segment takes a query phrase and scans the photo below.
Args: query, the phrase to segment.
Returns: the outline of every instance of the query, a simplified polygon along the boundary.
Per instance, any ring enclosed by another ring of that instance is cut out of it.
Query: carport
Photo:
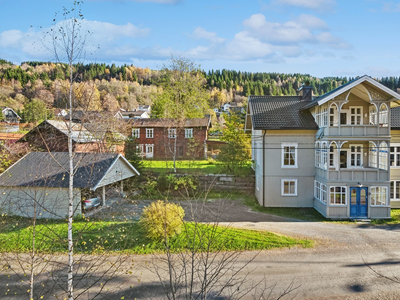
[[[69,160],[69,154],[65,152],[30,152],[0,175],[0,209],[9,214],[27,217],[50,218],[63,218],[68,214]],[[102,204],[106,204],[105,194],[107,186],[120,183],[122,193],[123,191],[123,180],[140,174],[121,154],[111,153],[76,153],[74,157],[74,204],[75,214],[81,214],[82,189],[96,190],[102,187]]]

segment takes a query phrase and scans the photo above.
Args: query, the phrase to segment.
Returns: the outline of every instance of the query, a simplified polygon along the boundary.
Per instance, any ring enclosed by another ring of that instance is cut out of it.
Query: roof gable
[[[377,97],[381,97],[381,95],[373,90],[377,89],[385,94],[389,95],[390,100],[400,100],[400,94],[397,93],[378,82],[368,75],[364,75],[334,89],[329,92],[322,95],[313,99],[313,101],[307,105],[302,108],[307,109],[317,105],[322,105],[330,100],[343,94],[345,98],[349,96],[348,95],[352,89],[363,83],[367,85],[367,87],[363,86],[363,88],[370,99],[375,100],[382,100],[380,99],[372,99]],[[371,89],[367,88],[369,87],[374,87]]]
[[[67,188],[69,185],[69,173],[66,171],[69,170],[69,154],[66,152],[30,152],[0,175],[0,186],[17,187],[53,187]],[[107,174],[116,161],[123,160],[127,166],[131,173],[131,177],[139,174],[136,169],[119,154],[111,153],[76,153],[74,157],[74,166],[76,170],[74,177],[74,188],[88,188],[95,189],[98,184]],[[117,177],[115,181],[121,180]]]

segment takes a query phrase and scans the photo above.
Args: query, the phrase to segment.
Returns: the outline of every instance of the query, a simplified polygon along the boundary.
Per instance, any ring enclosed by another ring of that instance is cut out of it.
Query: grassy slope
[[[224,173],[223,164],[216,162],[212,162],[205,160],[180,160],[176,161],[176,165],[178,173],[185,173],[202,175],[205,174],[220,174]],[[146,160],[143,160],[144,168],[156,172],[164,172],[173,171],[173,161]],[[243,170],[244,175],[247,174],[252,174],[252,170],[249,165],[249,167]]]
[[[75,247],[76,252],[92,253],[98,251],[120,251],[132,254],[147,254],[164,252],[164,246],[162,242],[148,239],[140,226],[137,222],[94,222],[78,221],[74,223]],[[215,228],[210,225],[198,224],[198,230],[208,235],[213,234],[214,241],[210,250],[215,251],[256,250],[296,246],[311,247],[313,242],[306,240],[302,240],[276,235],[272,233],[221,227]],[[0,252],[5,251],[9,252],[13,251],[28,252],[31,248],[32,228],[26,219],[2,218],[2,229],[0,235]],[[67,253],[67,224],[63,222],[42,222],[36,226],[37,236],[36,248],[41,252],[58,252]],[[180,234],[171,239],[171,248],[173,252],[185,251],[193,235],[194,223],[187,223],[186,229]]]

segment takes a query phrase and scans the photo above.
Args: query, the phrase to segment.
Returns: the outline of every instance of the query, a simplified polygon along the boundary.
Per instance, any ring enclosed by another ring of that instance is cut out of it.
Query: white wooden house
[[[349,218],[390,218],[391,207],[400,207],[400,118],[400,112],[397,108],[400,104],[400,95],[365,75],[343,85],[319,97],[312,97],[312,86],[302,86],[299,96],[249,96],[245,129],[252,134],[253,159],[256,178],[255,193],[260,205],[268,207],[313,207],[326,217],[338,219]],[[396,111],[398,118],[391,118],[391,111]],[[397,128],[391,128],[395,120]]]

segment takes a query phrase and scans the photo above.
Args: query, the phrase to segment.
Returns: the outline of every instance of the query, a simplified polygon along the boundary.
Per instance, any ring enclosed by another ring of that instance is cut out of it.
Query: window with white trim
[[[283,143],[281,144],[282,150],[282,168],[297,168],[297,151],[298,143]]]
[[[146,128],[146,138],[153,138],[154,136],[154,129],[152,128]]]
[[[350,166],[353,167],[362,167],[363,164],[362,145],[350,145]]]
[[[185,128],[185,138],[193,138],[193,128]]]
[[[168,138],[176,138],[176,130],[175,128],[172,128],[168,129]]]
[[[332,144],[330,145],[329,154],[329,167],[332,168],[336,167],[337,153],[336,155],[337,149],[336,144]]]
[[[140,128],[132,128],[132,137],[136,138],[140,138]]]
[[[329,109],[329,126],[338,126],[338,115],[337,106],[334,104],[332,104]]]
[[[284,196],[297,196],[297,179],[281,179],[281,195]]]
[[[319,142],[316,142],[315,147],[315,167],[320,168],[321,164],[321,151]]]
[[[381,142],[379,146],[379,168],[382,169],[387,170],[387,166],[388,162],[387,163],[388,152],[388,148],[386,143],[385,142]]]
[[[363,123],[363,107],[354,107],[350,106],[350,124],[353,125],[362,125]]]
[[[387,127],[388,125],[388,109],[387,105],[383,103],[380,107],[379,118],[379,124],[384,127]]]
[[[387,201],[387,189],[386,187],[376,186],[375,187],[371,187],[370,192],[371,193],[370,200],[371,206],[381,206],[386,205]]]
[[[400,167],[400,144],[391,144],[390,151],[390,167]]]
[[[377,125],[378,123],[377,118],[378,114],[377,113],[377,109],[375,105],[371,105],[369,108],[369,117],[370,125]]]
[[[346,205],[347,201],[347,195],[346,190],[347,192],[347,187],[343,186],[331,186],[330,189],[330,204],[333,205]]]
[[[322,149],[321,152],[322,155],[321,156],[322,159],[321,162],[322,163],[321,166],[322,169],[327,169],[328,159],[328,154],[327,143],[323,143]]]
[[[318,200],[324,203],[328,202],[327,201],[327,187],[326,185],[321,183],[317,181],[315,181],[314,197]]]
[[[397,181],[391,181],[390,184],[390,200],[393,201],[400,201],[400,181],[396,180]]]
[[[370,142],[369,145],[369,167],[376,168],[377,168],[377,148],[375,144]]]

